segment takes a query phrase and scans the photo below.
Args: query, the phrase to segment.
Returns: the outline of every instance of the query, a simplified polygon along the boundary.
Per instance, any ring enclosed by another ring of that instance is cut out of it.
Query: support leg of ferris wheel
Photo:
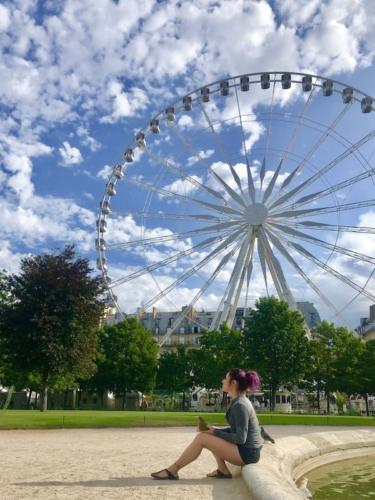
[[[231,306],[230,311],[226,320],[226,324],[228,327],[232,327],[234,319],[243,287],[244,281],[250,262],[253,258],[254,247],[256,236],[256,231],[253,227],[249,240],[247,252],[244,265],[242,269],[241,277],[238,284],[233,303]]]
[[[287,301],[291,309],[297,309],[296,302],[290,290],[286,280],[280,264],[278,260],[275,256],[267,239],[264,235],[264,230],[261,228],[258,234],[259,239],[261,244],[260,247],[263,251],[265,260],[269,269],[278,294],[281,299]]]
[[[220,318],[216,327],[224,323],[229,327],[232,326],[235,313],[237,307],[245,276],[247,265],[252,255],[254,243],[256,235],[254,228],[251,225],[248,230],[248,233],[242,245],[237,259],[227,288],[223,297],[225,301],[223,309],[219,317]]]

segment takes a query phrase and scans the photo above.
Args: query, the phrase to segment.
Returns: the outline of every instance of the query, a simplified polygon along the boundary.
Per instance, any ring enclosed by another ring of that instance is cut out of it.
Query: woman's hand
[[[207,425],[208,429],[209,430],[201,431],[208,434],[214,434],[214,431],[215,427],[210,425]]]

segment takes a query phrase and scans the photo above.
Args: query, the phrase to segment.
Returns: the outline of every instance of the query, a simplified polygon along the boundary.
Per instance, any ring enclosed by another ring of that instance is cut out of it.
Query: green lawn
[[[0,429],[63,428],[84,428],[152,426],[195,426],[197,422],[197,415],[202,415],[209,424],[225,425],[224,413],[163,412],[143,411],[68,411],[50,410],[43,413],[33,410],[0,410]],[[259,414],[258,417],[261,424],[268,425],[312,425],[357,426],[375,426],[375,418],[371,417],[307,415]]]

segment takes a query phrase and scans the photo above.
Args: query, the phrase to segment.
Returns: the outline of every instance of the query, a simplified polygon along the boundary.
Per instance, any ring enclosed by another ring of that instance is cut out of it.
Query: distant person
[[[178,471],[198,458],[203,448],[207,449],[212,452],[216,460],[218,468],[206,476],[221,479],[232,478],[232,476],[225,462],[240,466],[259,461],[263,440],[260,433],[260,428],[254,408],[245,393],[249,390],[253,392],[260,388],[260,380],[256,371],[247,371],[237,368],[230,370],[222,381],[222,391],[230,394],[232,399],[225,416],[230,426],[222,429],[212,426],[208,426],[208,430],[199,432],[177,460],[167,468],[150,474],[154,479],[163,480],[179,480]]]

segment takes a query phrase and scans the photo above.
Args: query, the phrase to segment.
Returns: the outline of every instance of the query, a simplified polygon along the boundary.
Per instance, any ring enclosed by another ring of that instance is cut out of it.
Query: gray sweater
[[[214,429],[214,435],[236,444],[242,445],[247,448],[260,448],[263,444],[263,440],[260,433],[260,428],[256,413],[251,403],[247,397],[243,395],[240,395],[232,400],[225,416],[230,426],[225,428],[218,429]]]

